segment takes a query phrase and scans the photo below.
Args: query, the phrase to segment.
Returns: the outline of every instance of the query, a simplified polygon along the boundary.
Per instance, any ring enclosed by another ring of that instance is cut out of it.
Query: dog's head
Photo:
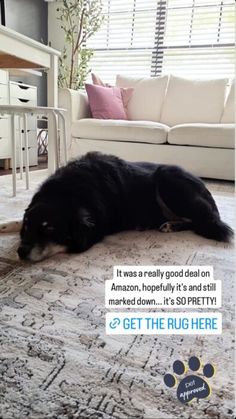
[[[66,230],[66,225],[65,220],[62,219],[62,215],[57,210],[56,206],[54,206],[39,202],[29,206],[29,207],[25,212],[22,228],[20,233],[21,241],[20,245],[18,249],[18,254],[21,259],[29,260],[35,262],[39,261],[60,252],[67,252],[68,233]]]
[[[22,228],[20,234],[21,241],[18,252],[20,259],[37,262],[54,255],[58,253],[71,252],[80,252],[86,250],[90,247],[92,242],[91,237],[93,235],[95,223],[87,209],[83,207],[73,210],[73,206],[67,203],[63,206],[55,203],[46,203],[38,201],[33,201],[25,212]]]

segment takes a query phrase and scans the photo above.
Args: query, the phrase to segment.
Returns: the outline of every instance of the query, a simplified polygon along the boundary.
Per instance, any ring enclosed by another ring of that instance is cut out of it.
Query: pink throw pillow
[[[92,81],[94,85],[99,85],[105,87],[113,87],[110,84],[106,83],[105,83],[96,75],[94,74],[96,73],[91,73]]]
[[[122,97],[124,108],[127,116],[127,110],[128,104],[130,100],[133,93],[134,88],[124,88],[120,87],[119,89],[120,89]],[[93,83],[95,85],[112,88],[114,87],[107,83],[104,83],[98,76],[93,73],[91,74]]]
[[[93,118],[100,119],[117,119],[126,120],[127,118],[126,111],[125,113],[121,89],[118,87],[104,87],[99,85],[85,84],[86,91],[88,96],[89,102],[90,107]]]

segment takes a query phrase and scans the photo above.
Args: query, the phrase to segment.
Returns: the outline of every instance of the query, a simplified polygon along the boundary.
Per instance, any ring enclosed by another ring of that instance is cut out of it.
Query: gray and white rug
[[[234,252],[233,245],[218,243],[201,238],[190,232],[166,234],[150,231],[146,232],[127,232],[108,237],[82,255],[60,255],[34,265],[24,264],[18,261],[15,253],[18,239],[16,235],[0,235],[0,417],[4,419],[67,419],[71,418],[134,419],[216,418],[225,419],[234,417],[234,316]],[[216,336],[106,336],[105,331],[104,280],[112,278],[113,265],[214,265],[214,278],[222,280],[223,306],[219,311],[223,314],[223,334]],[[171,372],[173,361],[180,359],[186,362],[192,354],[201,358],[202,363],[213,362],[216,368],[216,374],[211,380],[212,394],[208,400],[195,400],[187,407],[177,401],[176,392],[164,386],[163,377],[166,372]],[[30,193],[20,193],[16,199],[10,198],[10,179],[0,179],[0,200],[1,220],[20,215],[29,200]],[[212,182],[211,186],[224,220],[233,225],[234,201],[232,188]],[[40,179],[40,174],[36,180],[31,175],[35,186]]]

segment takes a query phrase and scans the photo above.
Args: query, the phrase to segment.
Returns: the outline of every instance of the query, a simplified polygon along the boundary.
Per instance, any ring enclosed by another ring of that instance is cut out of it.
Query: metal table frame
[[[50,144],[54,143],[53,144],[55,159],[55,165],[57,169],[60,164],[60,154],[58,136],[58,125],[61,120],[61,127],[63,146],[63,159],[65,164],[67,161],[67,147],[66,126],[65,117],[63,113],[67,111],[65,109],[49,107],[42,107],[40,106],[32,107],[8,105],[0,105],[0,115],[8,114],[11,118],[11,144],[12,172],[13,192],[13,196],[16,196],[16,132],[15,116],[19,116],[23,118],[23,127],[25,143],[26,155],[25,167],[26,179],[26,188],[29,189],[29,152],[28,143],[27,120],[27,115],[30,114],[48,116],[50,116],[54,127],[53,132],[55,132],[54,138],[49,139]],[[21,175],[23,170],[22,151],[21,148],[20,157],[20,169]],[[22,145],[22,138],[20,134],[20,145]]]

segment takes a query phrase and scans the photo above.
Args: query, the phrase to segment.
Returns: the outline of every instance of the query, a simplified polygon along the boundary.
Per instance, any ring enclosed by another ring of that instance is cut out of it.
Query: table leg
[[[16,144],[15,125],[15,115],[13,114],[11,114],[11,139],[12,157],[12,172],[13,190],[13,197],[17,196],[16,195]]]
[[[59,156],[59,149],[58,142],[59,144],[58,137],[58,120],[56,112],[53,111],[52,113],[53,117],[54,129],[56,133],[54,140],[54,149],[55,161],[56,169],[59,168],[60,157]]]
[[[48,71],[47,75],[48,97],[48,107],[58,107],[58,57],[51,54],[51,65]],[[55,129],[55,125],[54,116],[51,114],[49,114],[48,119],[48,168],[49,174],[53,173],[55,169],[55,144],[57,133]]]
[[[24,133],[25,145],[25,165],[26,183],[26,189],[29,189],[29,150],[28,137],[28,133],[27,128],[28,130],[27,123],[27,115],[25,114],[24,113],[23,118]]]
[[[19,156],[20,172],[20,179],[23,179],[23,153],[22,146],[23,148],[22,140],[21,123],[21,116],[18,116],[18,121],[19,137]]]
[[[62,125],[61,131],[62,135],[61,135],[63,143],[63,156],[64,164],[66,164],[68,160],[67,151],[67,141],[66,124],[65,117],[62,112],[60,112],[58,113],[61,119],[61,127]]]

